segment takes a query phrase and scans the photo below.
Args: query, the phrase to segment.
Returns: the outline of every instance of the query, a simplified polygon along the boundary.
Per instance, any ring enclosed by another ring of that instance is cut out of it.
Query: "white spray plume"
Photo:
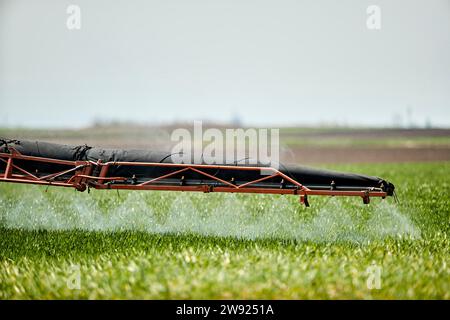
[[[22,194],[19,203],[0,196],[1,224],[8,228],[59,230],[115,231],[132,230],[161,234],[165,233],[196,234],[211,236],[223,236],[247,239],[269,238],[292,239],[316,242],[333,242],[346,241],[359,243],[391,237],[420,238],[420,232],[406,215],[401,212],[397,206],[384,201],[372,205],[368,218],[362,203],[351,210],[344,208],[342,199],[332,198],[325,203],[316,203],[320,207],[317,212],[309,212],[296,203],[287,200],[286,196],[237,196],[233,194],[214,195],[212,208],[198,208],[192,200],[194,195],[186,193],[178,193],[174,196],[169,193],[160,193],[152,198],[154,201],[150,203],[141,192],[122,192],[120,201],[112,201],[110,206],[100,204],[104,193],[95,198],[85,193],[58,192],[50,196],[44,193],[43,188],[34,188],[33,190]],[[252,197],[258,197],[258,211],[246,209]],[[158,210],[160,205],[166,206],[168,210]],[[209,195],[197,195],[206,199]]]

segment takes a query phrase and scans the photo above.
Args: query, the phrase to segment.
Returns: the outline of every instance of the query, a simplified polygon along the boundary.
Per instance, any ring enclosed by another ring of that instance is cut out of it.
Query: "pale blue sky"
[[[444,0],[356,0],[266,1],[232,0],[106,1],[92,0],[50,1],[0,0],[0,113],[3,126],[58,127],[87,125],[95,119],[158,122],[201,120],[228,121],[237,115],[248,125],[294,125],[336,122],[357,125],[391,126],[395,121],[406,120],[407,109],[411,109],[411,121],[421,126],[428,120],[435,125],[450,126],[450,0]],[[66,28],[66,8],[70,3],[81,7],[81,30],[71,31]],[[366,26],[366,8],[373,3],[381,7],[381,31],[368,30]]]

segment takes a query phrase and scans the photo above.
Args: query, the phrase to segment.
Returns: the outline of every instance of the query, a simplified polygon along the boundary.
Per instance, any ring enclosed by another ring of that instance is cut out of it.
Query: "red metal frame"
[[[299,195],[301,203],[308,205],[307,197],[311,195],[334,196],[360,196],[365,203],[369,203],[371,197],[386,197],[387,193],[377,188],[351,191],[337,190],[311,190],[299,182],[276,169],[269,167],[234,166],[220,165],[188,164],[133,162],[117,162],[71,161],[23,155],[13,148],[9,148],[11,153],[0,153],[0,161],[6,163],[5,173],[0,173],[0,181],[6,182],[34,184],[51,186],[72,187],[82,192],[89,187],[97,189],[157,190],[178,191],[217,192],[276,194],[284,194]],[[129,179],[125,177],[112,177],[108,176],[109,167],[117,165],[155,167],[166,167],[179,168],[179,170],[139,183],[133,184],[117,183]],[[259,171],[263,170],[271,173],[255,180],[237,184],[219,178],[202,171],[205,169],[211,169],[247,171]],[[222,184],[220,187],[206,184],[192,186],[184,185],[165,185],[154,183],[190,170]],[[29,172],[14,163],[15,160],[30,161],[70,166],[70,169],[40,177]],[[294,185],[297,188],[280,188],[256,187],[254,184],[277,176]],[[55,181],[55,179],[70,174],[69,179]],[[93,174],[95,168],[99,175]],[[14,169],[20,173],[13,173]]]

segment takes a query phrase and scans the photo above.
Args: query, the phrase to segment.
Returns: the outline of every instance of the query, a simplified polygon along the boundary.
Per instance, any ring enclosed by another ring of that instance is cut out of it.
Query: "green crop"
[[[366,207],[359,198],[338,198],[310,197],[311,208],[302,207],[295,196],[212,194],[193,194],[177,192],[97,191],[81,193],[73,190],[22,185],[0,183],[0,299],[131,298],[172,299],[347,299],[399,299],[450,299],[450,270],[449,266],[450,230],[449,198],[450,190],[450,163],[339,165],[331,168],[380,176],[394,182],[401,203],[397,204],[390,198],[385,200],[375,199]],[[373,270],[379,271],[379,289],[369,287]]]

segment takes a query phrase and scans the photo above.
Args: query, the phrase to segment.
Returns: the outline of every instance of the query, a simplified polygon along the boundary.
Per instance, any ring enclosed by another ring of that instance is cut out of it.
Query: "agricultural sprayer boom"
[[[378,177],[314,169],[301,166],[285,166],[281,169],[256,165],[205,164],[173,163],[169,155],[164,153],[140,150],[102,149],[85,146],[72,146],[36,141],[0,139],[0,181],[51,186],[72,187],[82,191],[90,188],[104,189],[153,190],[216,192],[278,194],[299,195],[301,203],[309,207],[308,196],[312,195],[333,196],[360,196],[367,205],[372,197],[384,197],[394,195],[394,185]]]

